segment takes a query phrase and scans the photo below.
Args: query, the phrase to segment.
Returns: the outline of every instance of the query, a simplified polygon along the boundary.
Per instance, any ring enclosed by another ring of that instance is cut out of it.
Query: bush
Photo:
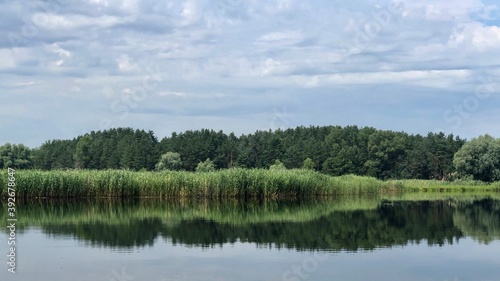
[[[274,164],[270,166],[270,170],[286,170],[286,168],[284,164],[279,160],[275,160]]]
[[[315,164],[311,158],[306,158],[303,163],[303,164],[302,168],[304,169],[311,170],[315,170]]]
[[[210,172],[215,171],[215,163],[208,158],[203,162],[199,162],[196,168],[196,172]]]
[[[181,158],[179,153],[171,152],[167,152],[161,156],[159,162],[155,165],[155,169],[158,171],[167,170],[178,170],[181,168],[182,164]]]

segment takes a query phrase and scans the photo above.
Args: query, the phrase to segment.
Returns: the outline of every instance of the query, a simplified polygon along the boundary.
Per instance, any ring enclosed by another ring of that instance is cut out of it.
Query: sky
[[[152,130],[160,139],[173,133],[206,128],[242,135],[261,130],[294,128],[298,126],[351,125],[419,134],[442,131],[469,139],[484,134],[500,137],[500,2],[491,0],[398,0],[390,1],[368,0],[246,0],[53,0],[25,1],[3,0],[0,6],[0,143],[21,143],[35,148],[50,139],[71,139],[88,132],[118,127]]]

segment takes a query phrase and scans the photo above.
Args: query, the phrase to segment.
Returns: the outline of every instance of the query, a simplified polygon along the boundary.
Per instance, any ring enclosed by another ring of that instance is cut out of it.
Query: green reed
[[[500,183],[487,184],[475,182],[449,182],[414,180],[399,180],[383,181],[369,177],[350,175],[334,177],[308,170],[226,169],[213,172],[199,172],[175,171],[153,172],[137,172],[125,170],[56,170],[50,171],[28,170],[18,170],[15,175],[16,181],[16,196],[24,198],[39,198],[48,197],[52,198],[99,197],[113,198],[146,197],[164,198],[169,197],[237,198],[293,198],[367,194],[406,191],[500,191]],[[2,170],[0,176],[1,196],[7,198],[7,170]]]

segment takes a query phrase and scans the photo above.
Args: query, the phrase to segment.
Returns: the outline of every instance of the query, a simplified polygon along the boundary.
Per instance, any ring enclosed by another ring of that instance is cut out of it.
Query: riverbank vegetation
[[[238,197],[315,196],[370,193],[392,190],[426,191],[473,190],[495,190],[500,177],[500,140],[487,135],[467,141],[458,137],[441,133],[430,133],[425,136],[354,126],[325,126],[321,127],[298,127],[294,129],[271,131],[258,131],[253,134],[238,136],[210,130],[188,131],[158,140],[153,132],[126,128],[120,128],[88,133],[71,140],[55,140],[46,142],[40,147],[31,149],[23,145],[6,144],[0,147],[0,169],[14,168],[19,170],[20,196],[54,197],[120,197],[143,196],[163,197],[170,196]]]
[[[348,174],[375,177],[381,179],[444,179],[454,172],[453,159],[456,152],[463,146],[466,141],[458,137],[441,133],[430,133],[424,136],[365,127],[349,126],[324,126],[322,127],[298,127],[285,130],[267,131],[258,131],[252,134],[238,136],[208,129],[175,133],[159,141],[152,131],[134,130],[130,128],[120,128],[88,133],[70,140],[51,140],[34,149],[21,145],[6,144],[0,147],[0,168],[35,169],[43,170],[78,169],[104,170],[108,169],[153,170],[157,168],[167,168],[173,170],[195,171],[201,161],[211,160],[215,169],[224,169],[237,167],[251,169],[267,169],[278,160],[288,169],[309,168],[327,175],[338,176]],[[169,165],[158,165],[167,153],[172,161]]]

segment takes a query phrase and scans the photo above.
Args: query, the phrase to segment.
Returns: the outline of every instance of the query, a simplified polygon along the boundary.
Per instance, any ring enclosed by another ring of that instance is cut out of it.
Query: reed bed
[[[411,191],[500,191],[500,183],[486,184],[476,182],[468,183],[449,183],[437,181],[400,180],[388,181],[382,181],[369,177],[350,175],[334,177],[307,170],[226,169],[212,172],[197,172],[175,171],[153,172],[138,172],[123,170],[56,170],[52,171],[22,170],[16,172],[16,196],[23,198],[78,198],[82,197],[91,198],[124,198],[147,197],[162,198],[173,197],[177,198],[188,197],[219,198],[294,198],[370,194],[390,192]],[[0,179],[0,186],[7,187],[7,171],[3,169]],[[1,197],[8,197],[7,188],[2,188]]]
[[[483,192],[500,192],[500,182],[488,183],[483,182],[479,181],[449,181],[427,180],[417,180],[413,179],[411,180],[391,180],[386,182],[386,186],[390,189],[392,187],[399,190],[415,192]]]

